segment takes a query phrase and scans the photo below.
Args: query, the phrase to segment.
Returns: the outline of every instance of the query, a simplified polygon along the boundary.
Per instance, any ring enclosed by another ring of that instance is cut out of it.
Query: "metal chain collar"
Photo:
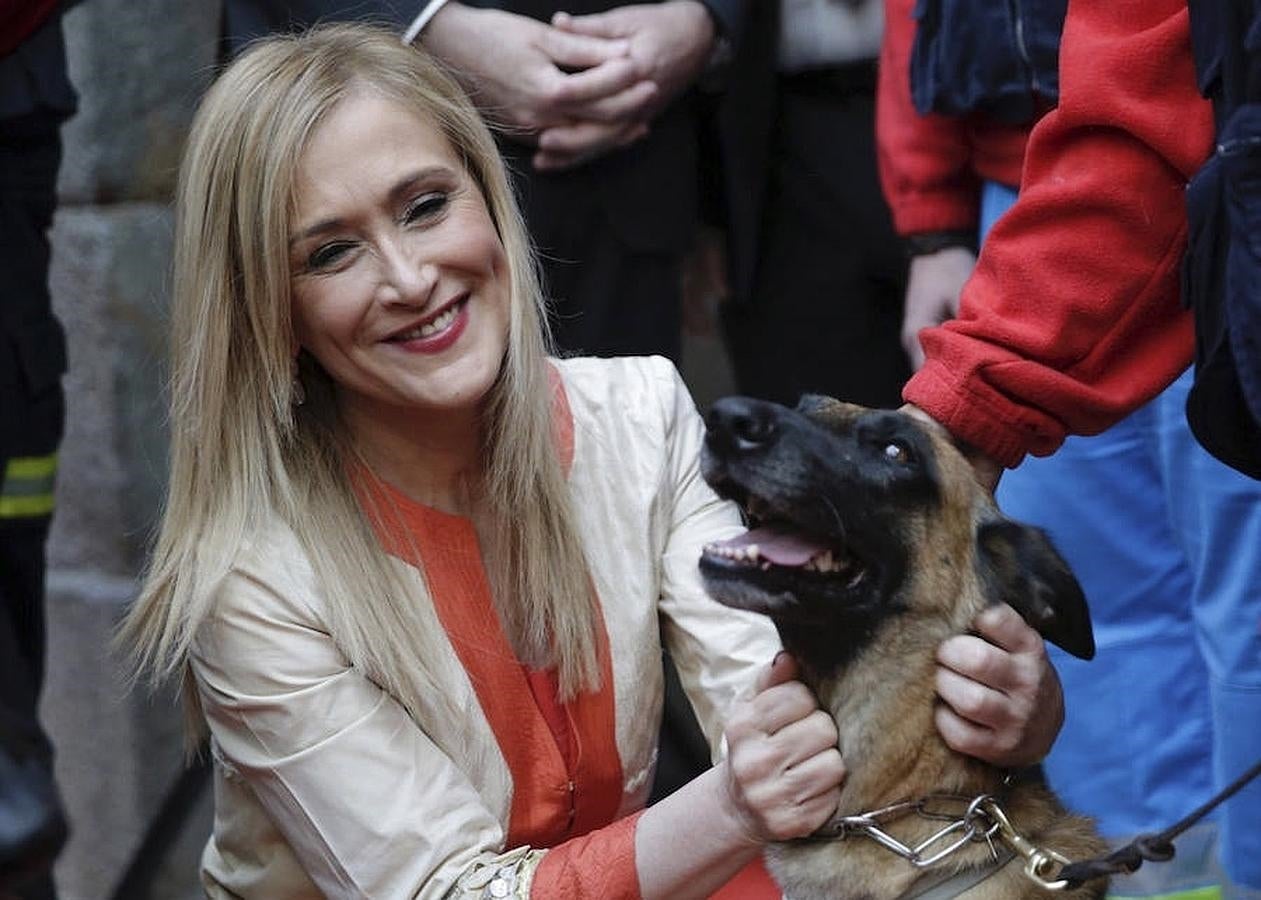
[[[1055,851],[1037,847],[1015,829],[995,797],[985,793],[972,798],[950,794],[930,794],[918,799],[902,801],[873,811],[854,815],[836,816],[807,840],[841,840],[857,836],[867,837],[919,869],[929,868],[972,842],[986,841],[994,861],[1000,858],[994,843],[996,838],[1025,860],[1024,875],[1046,890],[1057,891],[1069,886],[1069,882],[1058,878],[1059,872],[1069,861]],[[883,830],[881,825],[912,815],[946,824],[912,848]],[[964,806],[963,811],[950,814],[945,808]]]

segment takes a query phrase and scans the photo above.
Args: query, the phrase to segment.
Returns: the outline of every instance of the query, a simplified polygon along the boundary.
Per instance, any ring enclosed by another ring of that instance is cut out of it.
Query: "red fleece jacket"
[[[879,170],[884,193],[892,211],[895,227],[899,235],[972,229],[978,225],[980,182],[987,179],[1018,186],[1029,126],[1005,124],[977,114],[963,117],[919,114],[912,100],[909,71],[916,26],[913,16],[914,0],[885,0],[885,34],[882,42],[878,80],[876,129]]]
[[[973,277],[964,289],[959,318],[920,334],[928,361],[906,386],[903,396],[1005,466],[1015,466],[1025,453],[1050,454],[1068,434],[1097,434],[1158,393],[1189,365],[1193,352],[1192,322],[1180,304],[1179,273],[1186,240],[1185,184],[1210,155],[1213,138],[1211,106],[1197,92],[1185,0],[1071,0],[1060,50],[1060,104],[1034,128],[1027,151],[1020,198],[989,234]]]

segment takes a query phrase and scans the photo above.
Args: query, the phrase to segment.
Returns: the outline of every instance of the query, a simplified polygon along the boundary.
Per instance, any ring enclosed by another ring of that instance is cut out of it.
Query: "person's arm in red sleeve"
[[[1185,0],[1071,0],[1061,47],[1060,105],[1036,126],[1028,148],[1020,198],[987,238],[975,274],[964,290],[959,319],[922,333],[927,363],[905,388],[904,397],[1001,464],[1013,467],[1028,451],[1042,456],[1054,451],[1068,434],[1096,434],[1158,393],[1189,364],[1193,350],[1191,317],[1179,305],[1179,271],[1186,240],[1185,185],[1212,149],[1212,108],[1197,94]]]
[[[885,0],[885,29],[879,63],[877,95],[876,130],[879,172],[884,193],[892,212],[896,231],[901,235],[975,229],[978,217],[979,182],[971,167],[971,150],[966,128],[962,119],[939,115],[921,115],[914,106],[910,86],[910,60],[916,25],[912,14],[915,0]]]

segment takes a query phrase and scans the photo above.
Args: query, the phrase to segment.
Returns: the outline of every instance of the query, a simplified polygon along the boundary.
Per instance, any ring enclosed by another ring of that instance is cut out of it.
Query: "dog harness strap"
[[[981,868],[965,870],[952,875],[940,876],[926,876],[917,880],[898,900],[952,900],[985,881],[1000,871],[1017,856],[1011,849],[1003,848],[998,855],[990,860]]]

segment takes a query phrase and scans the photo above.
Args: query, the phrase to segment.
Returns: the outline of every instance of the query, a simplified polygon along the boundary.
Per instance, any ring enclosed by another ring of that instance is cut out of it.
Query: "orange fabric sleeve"
[[[928,362],[906,386],[904,397],[1007,467],[1017,464],[1025,453],[1053,453],[1068,433],[1097,434],[1160,391],[1190,363],[1193,349],[1191,317],[1180,306],[1179,270],[1186,242],[1185,184],[1210,154],[1213,136],[1211,107],[1197,92],[1185,0],[1071,0],[1062,41],[1060,104],[1033,129],[1019,199],[988,236],[975,273],[963,291],[960,318],[920,334]]]
[[[636,900],[640,897],[634,850],[634,827],[641,813],[637,813],[603,829],[565,843],[549,851],[540,862],[531,889],[531,897],[545,900]],[[763,860],[759,857],[750,863],[712,896],[710,900],[782,900],[782,892],[766,870]]]
[[[640,894],[635,854],[635,830],[641,812],[624,818],[605,827],[557,845],[544,855],[535,873],[530,896],[539,900],[639,900]]]

